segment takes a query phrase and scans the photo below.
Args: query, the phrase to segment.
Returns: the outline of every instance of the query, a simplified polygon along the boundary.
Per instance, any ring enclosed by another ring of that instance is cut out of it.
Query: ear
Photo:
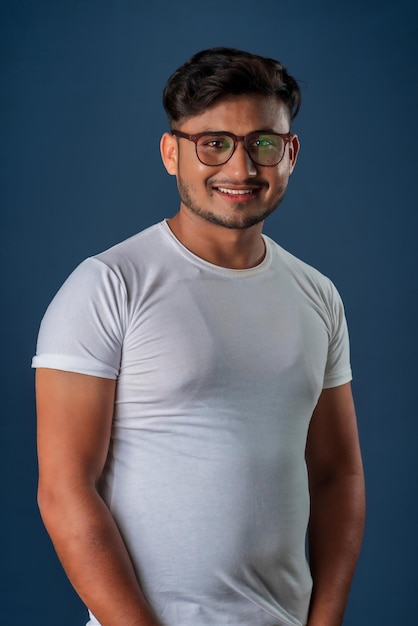
[[[171,175],[177,175],[178,167],[178,144],[176,138],[170,133],[165,132],[163,135],[160,142],[160,147],[161,157],[164,165],[167,171]]]
[[[289,166],[290,172],[289,170],[290,175],[293,171],[297,160],[297,158],[300,148],[300,143],[297,135],[292,135],[291,141],[289,143]]]

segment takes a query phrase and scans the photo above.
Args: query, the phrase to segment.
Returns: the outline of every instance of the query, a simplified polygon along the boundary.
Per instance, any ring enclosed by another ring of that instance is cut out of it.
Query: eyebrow
[[[287,134],[291,131],[282,132],[269,128],[268,129],[264,128],[265,129],[256,129],[245,134],[247,135],[256,133],[273,134]],[[199,132],[201,133],[216,134],[230,134],[237,135],[231,131],[214,129],[206,129],[208,130],[203,130]],[[195,133],[193,134],[197,134],[199,133]]]

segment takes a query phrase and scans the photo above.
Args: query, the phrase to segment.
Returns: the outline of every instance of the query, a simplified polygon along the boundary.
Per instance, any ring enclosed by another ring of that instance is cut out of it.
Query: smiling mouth
[[[245,195],[252,194],[257,190],[253,189],[231,189],[219,187],[215,189],[220,192],[225,194],[236,195]]]

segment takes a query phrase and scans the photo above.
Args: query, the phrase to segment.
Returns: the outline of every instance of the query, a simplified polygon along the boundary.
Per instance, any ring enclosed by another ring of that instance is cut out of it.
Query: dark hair
[[[301,94],[298,83],[287,72],[284,66],[279,61],[231,48],[217,47],[198,52],[173,73],[167,82],[163,92],[163,104],[168,116],[170,125],[176,124],[201,113],[217,102],[230,96],[246,94],[259,94],[267,96],[275,96],[283,101],[289,112],[290,119],[294,118],[300,110]]]

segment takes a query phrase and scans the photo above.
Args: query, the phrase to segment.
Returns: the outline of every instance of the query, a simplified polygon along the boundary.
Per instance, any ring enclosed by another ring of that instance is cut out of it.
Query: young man
[[[364,514],[364,484],[350,380],[349,346],[342,303],[331,281],[262,234],[263,221],[281,202],[297,158],[300,143],[289,127],[301,104],[298,85],[279,62],[231,49],[220,48],[199,52],[172,75],[163,94],[171,128],[161,139],[161,157],[169,174],[176,176],[181,202],[177,215],[82,263],[67,280],[51,304],[42,322],[36,355],[39,432],[39,502],[43,519],[67,574],[91,613],[89,625],[109,626],[340,626],[361,539]],[[309,539],[309,567],[304,553],[307,526]]]

